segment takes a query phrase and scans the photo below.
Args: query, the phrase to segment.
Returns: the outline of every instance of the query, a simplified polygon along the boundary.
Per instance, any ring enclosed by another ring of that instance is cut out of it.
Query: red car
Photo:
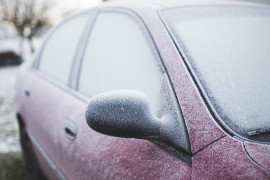
[[[72,180],[97,179],[270,179],[270,83],[269,79],[270,57],[270,10],[268,6],[232,1],[185,2],[164,0],[165,1],[117,1],[105,3],[98,7],[74,14],[68,17],[49,32],[42,47],[32,60],[24,63],[19,70],[16,91],[16,110],[20,128],[21,142],[28,179],[68,179]]]

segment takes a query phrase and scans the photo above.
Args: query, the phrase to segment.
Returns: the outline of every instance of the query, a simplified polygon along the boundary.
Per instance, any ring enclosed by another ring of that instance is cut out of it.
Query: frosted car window
[[[68,84],[69,74],[74,56],[75,55],[77,46],[86,24],[89,17],[88,15],[83,15],[85,16],[80,16],[67,21],[60,25],[51,36],[46,43],[41,56],[39,67],[40,71],[65,84]]]
[[[223,121],[232,129],[243,136],[249,137],[249,132],[265,130],[270,128],[270,78],[270,9],[254,8],[232,7],[194,7],[192,8],[178,8],[163,11],[163,14],[170,27],[175,35],[178,43],[183,48],[188,60],[196,74],[212,104]]]
[[[136,19],[127,15],[121,13],[103,12],[98,15],[91,33],[88,42],[85,52],[81,69],[81,73],[78,86],[78,90],[87,96],[91,97],[104,92],[116,90],[137,90],[146,94],[150,101],[151,110],[156,114],[157,102],[161,83],[162,73],[159,64],[159,60],[151,40],[147,32]]]

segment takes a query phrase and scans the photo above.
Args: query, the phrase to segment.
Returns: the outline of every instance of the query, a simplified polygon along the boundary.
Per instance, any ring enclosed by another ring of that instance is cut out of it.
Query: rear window
[[[64,84],[68,84],[69,77],[71,68],[76,51],[81,37],[86,25],[90,15],[83,15],[81,16],[75,17],[62,23],[58,27],[49,38],[45,44],[42,52],[39,64],[39,70],[45,74],[60,82]]]

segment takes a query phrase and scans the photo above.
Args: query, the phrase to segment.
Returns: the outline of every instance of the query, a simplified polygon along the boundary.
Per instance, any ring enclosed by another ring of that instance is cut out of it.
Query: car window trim
[[[76,50],[77,53],[75,55],[72,66],[69,79],[69,87],[72,89],[76,89],[77,81],[80,69],[81,61],[83,60],[81,60],[83,56],[87,42],[89,34],[92,28],[98,13],[98,11],[97,10],[93,10],[92,12],[91,10],[90,16],[88,22],[79,42],[79,44]]]
[[[90,97],[89,97],[78,91],[77,87],[78,87],[79,80],[81,67],[83,60],[84,55],[88,40],[91,34],[92,29],[96,19],[99,13],[104,12],[113,12],[125,14],[129,16],[133,16],[131,18],[136,19],[136,24],[140,23],[139,27],[143,30],[144,35],[147,37],[151,47],[155,52],[156,59],[158,64],[160,65],[160,69],[162,73],[167,73],[166,68],[163,61],[155,42],[147,26],[143,20],[137,13],[132,10],[122,7],[102,7],[104,8],[99,8],[93,9],[94,13],[92,18],[87,28],[87,31],[83,38],[84,38],[82,50],[78,56],[77,57],[75,62],[76,64],[76,69],[73,70],[72,76],[72,83],[71,87],[65,89],[68,92],[77,98],[86,103],[92,98]]]
[[[79,81],[80,72],[82,61],[90,34],[94,23],[98,13],[103,12],[113,12],[125,14],[132,17],[136,19],[137,23],[143,31],[144,35],[147,37],[151,47],[155,52],[156,59],[162,73],[167,73],[167,71],[161,56],[154,40],[147,26],[141,17],[134,11],[127,8],[121,7],[105,7],[101,8],[96,8],[89,10],[68,18],[63,21],[58,25],[51,30],[45,38],[44,42],[33,62],[31,72],[40,77],[46,81],[55,85],[61,89],[69,93],[86,103],[91,99],[85,95],[77,90],[77,85]],[[82,36],[81,37],[77,48],[80,52],[75,55],[70,72],[69,80],[67,85],[56,80],[45,73],[41,72],[38,68],[41,56],[44,48],[47,42],[51,36],[58,28],[60,24],[64,23],[69,20],[87,14],[91,15],[90,16]]]
[[[84,47],[84,49],[82,53],[78,63],[80,63],[80,69],[78,69],[76,77],[77,77],[76,81],[76,85],[74,89],[74,90],[76,93],[77,94],[81,94],[78,96],[83,97],[87,97],[87,99],[90,99],[92,97],[88,97],[78,90],[78,86],[80,78],[81,67],[83,62],[83,58],[87,47],[87,43],[92,32],[92,29],[97,18],[99,13],[108,12],[118,13],[126,15],[130,17],[135,20],[137,25],[142,31],[144,35],[147,39],[148,43],[153,51],[156,58],[155,58],[159,66],[159,68],[162,74],[167,72],[161,56],[153,38],[147,26],[144,22],[142,18],[135,12],[129,9],[120,7],[104,7],[106,8],[98,9],[94,19],[91,27],[86,38],[86,43]]]

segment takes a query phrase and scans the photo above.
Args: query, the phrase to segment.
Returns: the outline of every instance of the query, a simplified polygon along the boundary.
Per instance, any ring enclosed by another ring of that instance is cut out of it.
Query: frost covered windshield
[[[230,128],[239,135],[249,138],[254,139],[264,133],[269,141],[269,133],[265,133],[270,131],[270,9],[266,8],[238,7],[222,6],[204,6],[202,7],[186,7],[162,10],[161,14],[176,40],[179,47],[183,52],[186,61],[188,65],[195,73],[198,81],[220,119]]]

